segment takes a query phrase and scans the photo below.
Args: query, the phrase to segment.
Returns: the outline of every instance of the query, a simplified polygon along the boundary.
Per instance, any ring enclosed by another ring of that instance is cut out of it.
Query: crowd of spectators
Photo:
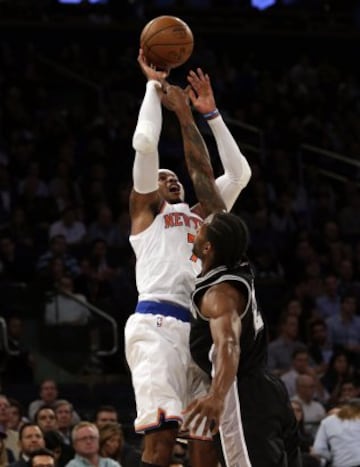
[[[2,355],[1,384],[34,382],[35,356],[21,344],[24,322],[30,318],[49,328],[60,324],[86,328],[89,359],[80,371],[126,373],[122,345],[123,327],[135,304],[134,259],[128,241],[129,227],[128,204],[133,156],[131,138],[143,89],[143,79],[136,65],[137,47],[135,41],[125,40],[122,49],[108,40],[96,42],[88,37],[81,41],[58,39],[50,45],[36,42],[19,46],[7,40],[0,41],[0,260],[1,314],[7,321],[10,349],[19,351],[17,355]],[[211,37],[199,40],[189,66],[200,66],[210,74],[219,107],[225,119],[240,121],[259,129],[261,137],[256,145],[243,126],[230,125],[251,165],[253,178],[233,209],[247,220],[251,234],[250,254],[256,273],[259,305],[264,309],[270,328],[269,365],[284,381],[296,409],[300,403],[306,450],[310,451],[320,425],[327,413],[347,400],[360,395],[359,373],[360,369],[360,189],[360,79],[355,55],[346,61],[341,53],[330,58],[321,46],[304,54],[301,49],[281,57],[261,55],[261,45],[255,43],[253,48],[241,47],[242,55],[233,56]],[[188,200],[193,201],[193,193],[183,164],[181,139],[173,116],[164,110],[164,128],[160,145],[161,165],[176,171],[184,181]],[[94,356],[101,342],[101,330],[86,304],[97,307],[117,319],[119,334],[119,350],[116,358],[107,362],[97,360]],[[298,156],[302,142],[347,156],[349,164],[314,153],[315,162]],[[215,171],[220,170],[216,150],[204,122],[199,118],[199,124],[209,146]],[[25,296],[25,303],[18,304],[9,291],[14,287]],[[182,70],[174,70],[172,79],[184,85]],[[324,177],[314,166],[324,169],[335,177]],[[93,431],[93,426],[83,425],[80,429]]]

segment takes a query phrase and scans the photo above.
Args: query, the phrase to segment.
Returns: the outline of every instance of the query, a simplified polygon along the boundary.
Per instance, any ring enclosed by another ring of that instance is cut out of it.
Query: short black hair
[[[46,448],[51,450],[52,451],[53,451],[58,448],[62,448],[64,443],[62,438],[58,431],[52,430],[51,430],[44,433],[44,437],[45,443]]]
[[[55,457],[53,451],[49,449],[45,448],[40,448],[34,451],[29,454],[29,460],[28,465],[31,466],[32,466],[32,460],[37,456],[49,456],[55,459]]]
[[[35,413],[33,419],[36,424],[38,424],[38,418],[41,411],[46,410],[52,410],[54,413],[55,415],[54,407],[52,405],[46,404],[42,404]]]
[[[107,412],[116,413],[118,416],[118,412],[115,406],[111,405],[106,405],[104,404],[97,407],[94,416],[95,420],[96,420],[99,413],[102,412]]]
[[[246,224],[240,217],[231,213],[221,212],[215,214],[213,218],[207,226],[207,238],[214,248],[215,254],[214,261],[216,265],[224,265],[230,268],[244,259],[249,243],[249,232]]]
[[[23,432],[24,432],[26,428],[31,427],[35,427],[40,429],[38,425],[35,423],[31,422],[27,422],[22,425],[21,426],[19,430],[19,438],[20,442],[22,440]]]

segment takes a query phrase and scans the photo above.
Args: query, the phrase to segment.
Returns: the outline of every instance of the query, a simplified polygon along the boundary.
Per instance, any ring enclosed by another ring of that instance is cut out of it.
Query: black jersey
[[[196,279],[196,288],[192,295],[192,303],[194,318],[191,324],[190,345],[192,356],[195,362],[211,376],[214,347],[210,330],[209,320],[202,316],[199,309],[201,299],[207,289],[216,284],[226,282],[237,288],[246,297],[246,306],[241,316],[242,328],[240,339],[240,359],[237,378],[229,389],[224,401],[224,408],[220,422],[220,433],[215,438],[215,445],[218,450],[218,459],[223,467],[301,467],[301,461],[298,440],[297,422],[294,415],[285,386],[280,379],[269,373],[266,367],[267,353],[267,332],[261,311],[258,307],[255,296],[253,272],[247,261],[231,269],[221,266]]]
[[[240,341],[241,356],[238,371],[242,376],[247,373],[265,367],[267,358],[267,335],[263,317],[256,301],[254,286],[254,277],[249,262],[244,262],[231,269],[224,266],[217,267],[202,277],[197,277],[195,285],[195,289],[192,295],[192,305],[194,318],[191,324],[190,343],[191,354],[195,362],[211,376],[211,363],[209,357],[209,353],[213,343],[208,319],[201,315],[199,308],[200,301],[207,289],[216,284],[226,282],[240,290],[247,300],[246,307],[241,317],[242,325],[242,329]]]

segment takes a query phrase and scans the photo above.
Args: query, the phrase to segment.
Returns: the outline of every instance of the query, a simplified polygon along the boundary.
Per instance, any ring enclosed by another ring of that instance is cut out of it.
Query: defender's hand
[[[204,73],[199,67],[196,71],[191,70],[186,78],[191,86],[188,92],[189,97],[192,103],[195,108],[199,113],[204,114],[211,112],[216,109],[216,105],[214,96],[211,84],[209,75]]]

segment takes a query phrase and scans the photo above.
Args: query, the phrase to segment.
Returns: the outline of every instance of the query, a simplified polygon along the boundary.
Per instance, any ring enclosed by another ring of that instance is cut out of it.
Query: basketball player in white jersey
[[[172,451],[183,418],[182,411],[190,399],[194,397],[194,378],[190,373],[193,367],[189,349],[190,315],[190,295],[194,287],[195,279],[201,268],[198,260],[192,254],[192,242],[204,217],[212,212],[231,209],[240,192],[247,184],[251,175],[249,166],[217,110],[209,78],[200,71],[190,72],[188,79],[192,89],[188,94],[194,106],[206,118],[215,138],[225,173],[215,181],[205,144],[197,128],[183,91],[163,81],[167,74],[149,67],[141,51],[137,60],[147,79],[145,96],[140,109],[137,126],[133,138],[133,146],[136,152],[133,169],[133,188],[130,198],[131,232],[130,241],[136,256],[136,277],[139,299],[135,313],[128,320],[125,330],[126,357],[131,371],[137,406],[136,431],[145,434],[144,448],[141,465],[151,467],[165,467],[169,465]],[[182,186],[174,172],[159,169],[158,145],[162,123],[161,101],[177,114],[182,134],[186,161],[199,203],[193,210],[183,201]],[[193,459],[193,467],[217,465],[203,458],[199,461]]]

